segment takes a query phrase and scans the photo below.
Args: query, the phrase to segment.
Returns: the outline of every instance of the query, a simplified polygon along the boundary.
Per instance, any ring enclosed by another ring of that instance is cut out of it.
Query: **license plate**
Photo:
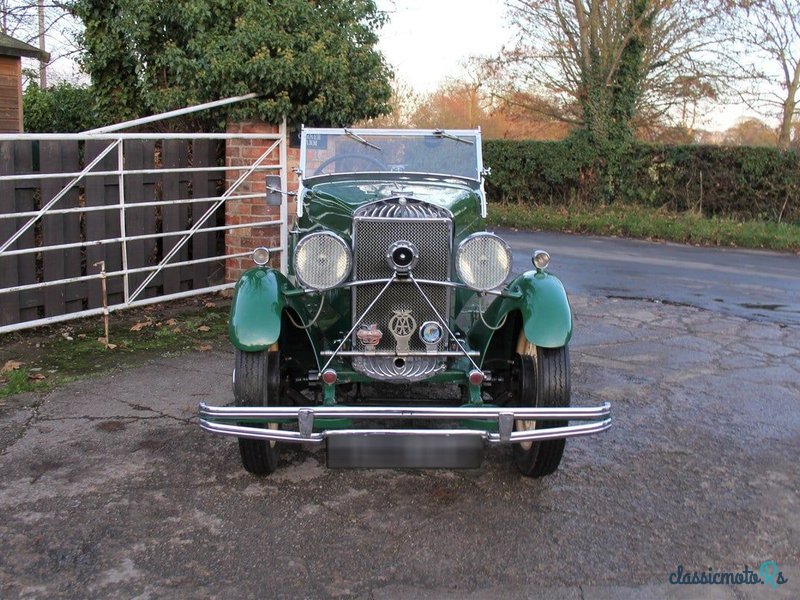
[[[484,454],[484,444],[481,435],[463,434],[380,433],[329,432],[327,439],[327,467],[332,468],[379,468],[458,469],[479,468]]]

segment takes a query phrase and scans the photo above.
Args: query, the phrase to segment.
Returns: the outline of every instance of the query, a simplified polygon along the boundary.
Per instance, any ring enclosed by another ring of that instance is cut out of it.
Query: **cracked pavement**
[[[235,441],[201,433],[194,417],[198,401],[230,403],[232,353],[198,353],[162,359],[145,366],[67,385],[44,396],[20,395],[0,406],[0,597],[5,598],[409,598],[796,598],[800,596],[800,326],[751,321],[695,308],[580,295],[572,297],[576,326],[572,346],[574,403],[612,402],[614,426],[604,434],[568,441],[564,460],[557,474],[540,480],[522,479],[511,464],[509,448],[491,448],[480,469],[464,471],[335,471],[324,468],[324,452],[307,446],[284,450],[280,470],[268,478],[256,478],[241,470]],[[676,568],[738,572],[774,559],[789,582],[776,590],[758,586],[669,586],[668,577]]]

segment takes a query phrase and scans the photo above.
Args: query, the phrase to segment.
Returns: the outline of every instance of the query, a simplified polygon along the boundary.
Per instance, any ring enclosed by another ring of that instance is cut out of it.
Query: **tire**
[[[566,407],[570,405],[570,385],[569,352],[567,346],[556,348],[542,348],[530,345],[521,333],[512,379],[515,383],[516,405],[523,407]],[[551,474],[557,470],[561,461],[565,446],[565,439],[514,444],[513,451],[515,463],[523,475],[536,478]],[[567,426],[567,421],[549,421],[517,421],[514,426],[517,430],[533,428],[540,429]]]
[[[280,397],[280,354],[274,347],[269,350],[257,352],[245,352],[237,349],[235,355],[234,394],[236,406],[264,406],[275,405]],[[278,466],[279,448],[276,442],[239,438],[238,440],[242,466],[249,472],[256,475],[270,475]]]

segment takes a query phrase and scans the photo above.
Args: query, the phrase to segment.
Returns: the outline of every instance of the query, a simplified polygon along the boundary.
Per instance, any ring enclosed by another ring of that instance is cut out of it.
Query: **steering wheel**
[[[390,170],[387,165],[378,159],[368,155],[358,154],[339,154],[331,157],[322,162],[316,169],[313,174],[316,175],[322,175],[325,168],[330,165],[339,161],[352,159],[363,160],[380,168],[377,170],[388,171]]]

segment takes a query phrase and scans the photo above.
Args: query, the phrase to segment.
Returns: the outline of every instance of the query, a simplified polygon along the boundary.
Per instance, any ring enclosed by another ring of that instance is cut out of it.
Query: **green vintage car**
[[[568,344],[572,333],[571,309],[562,283],[547,270],[550,257],[545,251],[532,251],[533,268],[512,277],[512,251],[503,239],[485,230],[486,204],[480,130],[303,129],[301,135],[300,181],[296,223],[289,235],[289,266],[287,274],[266,266],[270,254],[263,248],[253,252],[256,264],[237,282],[230,319],[230,337],[235,349],[234,406],[200,406],[200,426],[207,431],[237,438],[244,469],[264,476],[277,469],[281,445],[291,443],[326,444],[328,467],[470,468],[479,466],[488,444],[512,444],[515,464],[524,475],[538,477],[555,472],[564,452],[565,438],[602,432],[611,426],[610,406],[570,407],[570,370]]]

